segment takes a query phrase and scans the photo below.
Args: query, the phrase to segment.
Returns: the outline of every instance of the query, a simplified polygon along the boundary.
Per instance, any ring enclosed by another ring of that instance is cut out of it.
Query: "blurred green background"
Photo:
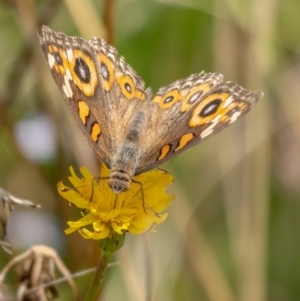
[[[263,91],[266,95],[247,116],[219,134],[178,156],[162,167],[174,174],[175,182],[169,190],[177,197],[169,209],[169,219],[157,228],[157,232],[139,236],[127,235],[125,245],[114,259],[120,263],[108,270],[105,290],[101,300],[143,300],[264,301],[289,301],[300,300],[300,50],[300,1],[252,0],[248,1],[188,0],[97,0],[65,1],[51,0],[1,0],[0,8],[0,186],[14,195],[43,205],[41,210],[17,208],[10,216],[7,240],[14,246],[16,255],[36,244],[46,244],[56,249],[72,272],[78,271],[97,265],[97,243],[82,239],[77,233],[67,236],[63,233],[67,221],[78,215],[77,210],[69,207],[58,195],[55,184],[60,180],[67,182],[70,167],[86,166],[97,176],[99,163],[67,108],[44,60],[36,35],[43,24],[69,35],[81,36],[87,39],[97,36],[108,40],[154,91],[176,80],[201,71],[223,73],[225,80],[233,80],[251,91]],[[61,295],[60,300],[71,300],[70,290],[65,283],[58,286]],[[75,280],[84,296],[90,275]],[[0,249],[0,269],[11,258]]]

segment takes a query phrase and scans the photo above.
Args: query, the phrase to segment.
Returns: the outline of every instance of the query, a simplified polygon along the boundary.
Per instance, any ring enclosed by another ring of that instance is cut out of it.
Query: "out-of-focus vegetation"
[[[157,228],[157,232],[136,237],[128,235],[125,244],[116,257],[120,264],[108,270],[103,300],[133,300],[274,301],[292,301],[300,299],[300,77],[300,1],[273,1],[145,0],[85,1],[57,0],[1,0],[0,8],[0,186],[14,195],[43,205],[41,211],[19,208],[10,214],[7,240],[12,244],[17,254],[36,244],[46,244],[56,249],[72,272],[78,271],[97,265],[98,243],[83,240],[77,233],[65,237],[66,221],[75,217],[79,211],[69,207],[58,195],[55,184],[60,180],[67,180],[70,165],[77,167],[85,165],[97,175],[99,163],[67,108],[56,86],[41,52],[36,32],[44,24],[57,31],[86,38],[97,36],[108,40],[156,92],[159,87],[203,70],[223,73],[226,80],[232,80],[253,91],[262,90],[266,95],[247,116],[224,131],[173,159],[162,167],[174,174],[175,182],[170,190],[177,197],[170,208],[170,218]],[[66,284],[59,284],[60,300],[67,300],[71,293]],[[86,276],[76,280],[79,290],[84,292],[90,279]],[[0,250],[0,270],[11,257]]]

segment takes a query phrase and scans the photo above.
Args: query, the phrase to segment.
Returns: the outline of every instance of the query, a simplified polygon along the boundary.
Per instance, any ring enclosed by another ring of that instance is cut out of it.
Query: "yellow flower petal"
[[[109,229],[107,228],[103,228],[105,229],[101,232],[91,232],[84,228],[82,230],[81,228],[79,232],[84,238],[89,239],[93,239],[97,240],[107,238],[109,234]]]

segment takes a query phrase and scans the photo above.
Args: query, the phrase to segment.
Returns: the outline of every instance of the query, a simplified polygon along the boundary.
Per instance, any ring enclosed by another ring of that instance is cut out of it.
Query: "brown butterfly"
[[[177,81],[160,89],[154,97],[150,88],[146,89],[142,79],[125,61],[123,57],[118,58],[116,49],[100,38],[93,38],[88,41],[78,37],[69,37],[62,33],[58,33],[43,25],[42,34],[39,38],[42,49],[53,76],[65,100],[90,144],[101,161],[105,163],[111,170],[109,184],[114,192],[119,193],[129,188],[133,176],[154,168],[165,162],[183,151],[225,128],[247,113],[258,101],[263,96],[262,92],[252,92],[245,89],[233,82],[223,82],[223,76],[218,73],[206,73],[202,72]]]

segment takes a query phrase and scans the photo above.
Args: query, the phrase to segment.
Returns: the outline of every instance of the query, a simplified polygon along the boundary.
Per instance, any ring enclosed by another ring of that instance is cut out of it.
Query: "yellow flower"
[[[119,194],[115,194],[108,185],[109,169],[103,164],[101,164],[101,175],[100,179],[95,178],[84,166],[79,170],[83,176],[82,178],[77,177],[72,167],[70,167],[71,175],[69,179],[74,188],[69,188],[59,181],[58,186],[59,194],[70,202],[83,210],[84,216],[76,222],[68,222],[69,228],[64,231],[67,235],[77,230],[84,238],[97,240],[107,238],[113,238],[117,232],[118,235],[127,232],[134,234],[140,234],[152,229],[155,225],[163,222],[167,217],[167,213],[162,213],[172,201],[174,197],[165,192],[166,187],[173,181],[172,176],[166,172],[161,170],[154,170],[146,172],[134,177],[134,181],[131,184],[130,189]],[[82,227],[92,225],[93,231]]]

